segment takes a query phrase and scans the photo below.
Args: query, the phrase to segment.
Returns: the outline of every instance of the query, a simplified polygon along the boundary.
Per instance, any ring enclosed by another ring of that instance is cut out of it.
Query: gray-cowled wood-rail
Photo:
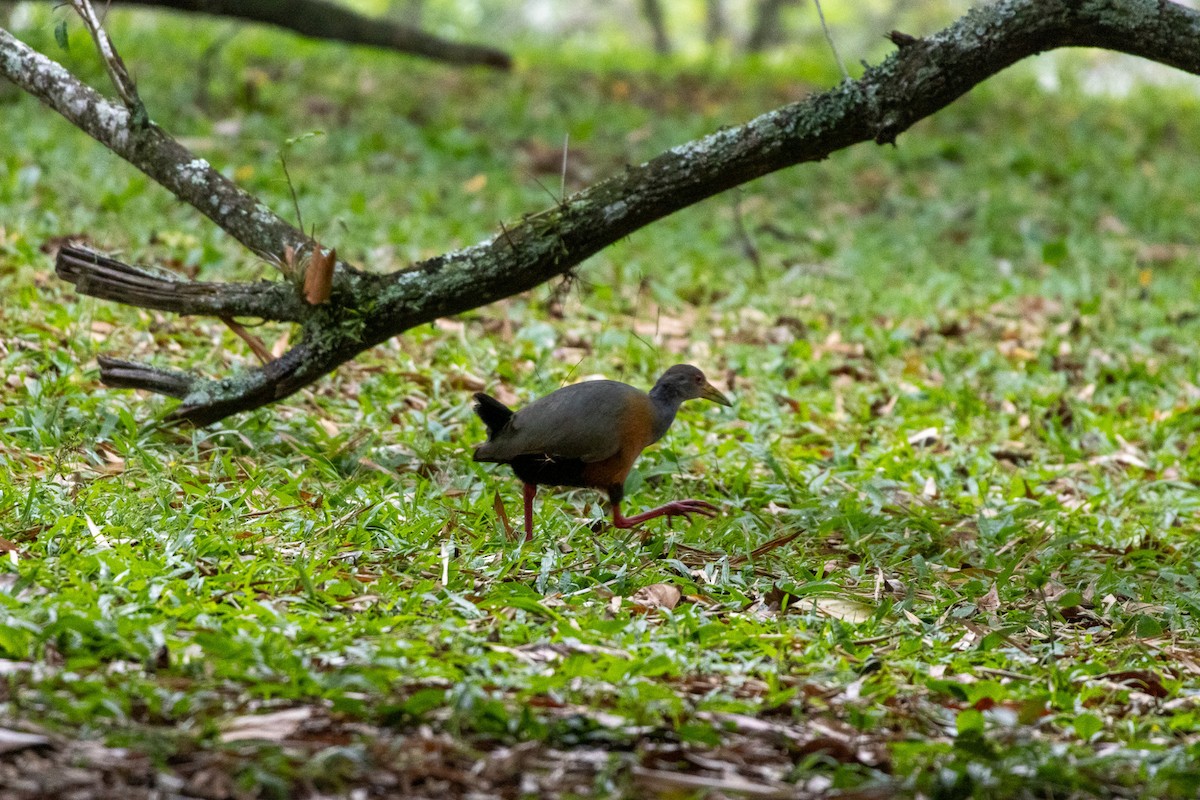
[[[507,463],[524,483],[524,518],[526,541],[532,539],[534,498],[539,485],[583,487],[606,491],[610,498],[614,526],[625,529],[660,516],[716,515],[717,506],[695,499],[678,500],[627,518],[620,510],[625,480],[642,450],[662,438],[672,423],[682,402],[700,397],[729,407],[730,401],[707,380],[700,369],[683,363],[667,369],[648,393],[627,384],[610,380],[589,381],[561,388],[515,412],[487,394],[476,393],[474,409],[488,429],[488,440],[474,450],[474,461]]]

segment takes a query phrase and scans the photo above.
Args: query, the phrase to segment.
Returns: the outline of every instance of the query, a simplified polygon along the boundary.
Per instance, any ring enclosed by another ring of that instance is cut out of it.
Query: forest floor
[[[0,190],[0,797],[857,797],[1195,797],[1200,788],[1200,400],[1196,345],[1200,329],[1200,104],[1191,85],[1144,87],[1126,97],[1091,92],[1074,76],[1104,55],[1085,53],[1010,70],[885,148],[866,145],[767,178],[655,224],[591,259],[570,280],[407,333],[277,405],[198,430],[156,424],[172,401],[100,386],[95,357],[104,353],[226,375],[255,358],[244,342],[217,320],[172,317],[82,297],[54,277],[50,252],[65,239],[207,280],[276,277],[188,208],[27,97],[4,100]],[[514,74],[461,71],[259,31],[242,31],[206,61],[225,26],[113,12],[114,30],[154,119],[282,214],[293,215],[279,157],[284,153],[305,224],[351,261],[384,271],[473,242],[630,162],[803,96],[829,75],[797,65],[685,66],[573,53],[521,53]],[[508,472],[470,460],[485,431],[471,412],[471,392],[484,389],[516,405],[590,375],[646,386],[675,362],[696,363],[734,400],[732,409],[689,403],[664,441],[644,453],[627,486],[628,512],[688,496],[720,505],[716,519],[656,520],[635,531],[613,531],[596,492],[542,492],[533,542],[519,540],[520,487]],[[22,36],[98,86],[108,86],[81,30],[62,51],[49,9]],[[286,346],[286,327],[250,328],[276,353]]]

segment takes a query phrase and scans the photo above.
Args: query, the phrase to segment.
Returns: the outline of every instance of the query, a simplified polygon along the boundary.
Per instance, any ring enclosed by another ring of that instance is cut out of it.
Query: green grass
[[[886,148],[863,146],[765,179],[696,207],[639,232],[588,262],[568,287],[549,287],[404,335],[279,405],[195,432],[151,425],[171,402],[99,386],[94,356],[107,352],[222,374],[253,361],[243,343],[213,320],[168,317],[80,297],[54,278],[43,242],[77,232],[132,262],[170,263],[211,281],[271,274],[205,221],[28,98],[6,105],[0,171],[0,537],[0,642],[2,718],[148,753],[164,771],[217,763],[250,796],[340,790],[386,772],[414,775],[406,740],[445,734],[461,760],[528,741],[569,754],[611,752],[572,792],[648,796],[654,785],[632,768],[715,776],[689,756],[725,761],[754,779],[941,797],[1195,796],[1200,772],[1197,385],[1200,104],[1192,87],[1147,88],[1126,99],[1085,95],[1069,78],[1088,58],[1065,60],[1065,89],[1046,95],[1026,68],[1012,69]],[[285,216],[292,211],[278,156],[288,138],[323,131],[286,149],[306,223],[348,258],[380,270],[480,240],[560,190],[553,153],[570,134],[572,188],[687,139],[804,95],[810,65],[642,68],[531,50],[513,75],[464,72],[246,30],[220,52],[204,109],[196,106],[195,65],[223,28],[166,18],[141,26],[114,12],[116,34],[154,118]],[[508,473],[470,461],[484,430],[469,408],[477,378],[527,400],[594,372],[645,386],[675,361],[695,362],[734,398],[733,410],[689,404],[665,441],[643,455],[627,487],[629,511],[690,495],[722,504],[720,518],[613,532],[595,492],[541,493],[535,542],[511,543],[493,508],[496,495],[519,521],[519,487]],[[327,727],[263,745],[222,741],[233,717],[308,705]],[[60,52],[49,13],[27,39],[105,87],[80,30]],[[686,597],[673,611],[640,612],[628,598],[654,583],[673,583]],[[740,212],[762,260],[756,270],[735,231]],[[764,741],[745,729],[747,715],[776,728]],[[775,752],[755,774],[753,741]],[[754,549],[794,532],[797,538],[755,556]],[[283,329],[258,328],[269,346]]]

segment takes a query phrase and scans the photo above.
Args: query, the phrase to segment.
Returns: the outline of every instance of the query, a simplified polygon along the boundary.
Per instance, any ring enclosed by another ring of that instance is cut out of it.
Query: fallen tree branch
[[[468,66],[475,65],[507,70],[512,66],[511,55],[488,45],[450,41],[411,26],[380,18],[367,17],[341,5],[323,0],[119,0],[122,4],[160,7],[179,11],[237,18],[283,28],[307,37],[330,40],[391,50],[450,64]]]
[[[788,166],[819,159],[857,142],[890,143],[912,124],[942,108],[980,82],[1027,56],[1063,46],[1095,46],[1138,55],[1200,75],[1200,53],[1194,32],[1200,29],[1200,14],[1173,3],[1142,0],[1003,0],[975,10],[937,35],[923,38],[892,34],[899,50],[858,80],[767,113],[747,123],[671,149],[648,162],[600,182],[476,246],[438,256],[391,275],[368,275],[341,269],[331,302],[301,310],[302,336],[297,347],[269,364],[222,380],[182,380],[177,373],[120,362],[120,368],[101,365],[104,381],[183,397],[173,416],[202,425],[286,396],[372,346],[417,325],[522,292],[569,270],[597,251],[660,218],[734,186]],[[17,72],[19,85],[39,84],[25,75],[34,56],[11,56],[12,39],[0,36],[0,73]],[[61,66],[53,65],[54,83],[72,96],[81,95]],[[118,152],[145,170],[138,151],[126,147]],[[183,198],[213,218],[212,204],[194,203],[191,194]],[[275,233],[275,244],[299,232]],[[107,138],[132,135],[121,128]],[[271,237],[248,237],[260,243]]]

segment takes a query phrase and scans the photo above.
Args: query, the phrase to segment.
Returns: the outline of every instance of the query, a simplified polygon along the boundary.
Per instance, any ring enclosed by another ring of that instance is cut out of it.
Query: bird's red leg
[[[631,517],[625,517],[620,510],[620,505],[623,494],[623,487],[611,487],[609,491],[613,515],[613,525],[618,528],[629,528],[651,519],[663,516],[682,516],[686,519],[693,513],[711,517],[718,515],[719,508],[705,501],[700,500],[688,499],[671,502],[659,507],[637,514]]]
[[[525,541],[531,541],[533,537],[533,502],[537,492],[537,484],[526,483],[524,486],[524,511]]]

